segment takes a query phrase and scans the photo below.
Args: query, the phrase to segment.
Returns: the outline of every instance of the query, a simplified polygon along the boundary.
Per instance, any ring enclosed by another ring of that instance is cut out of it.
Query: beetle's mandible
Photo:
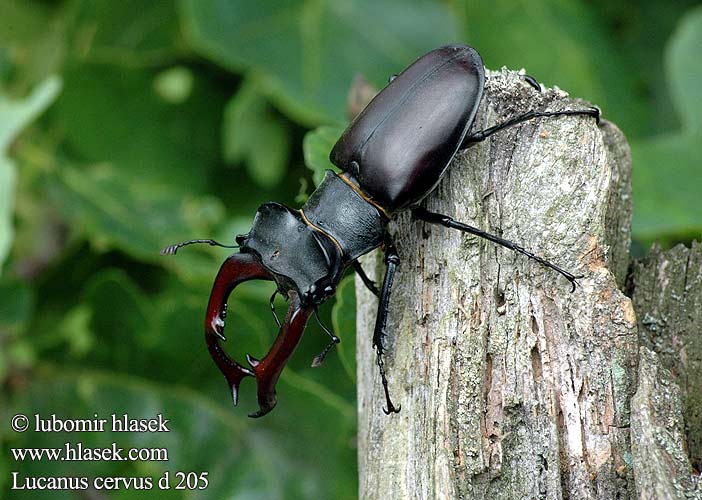
[[[227,380],[236,405],[241,380],[248,376],[256,378],[259,410],[249,416],[260,417],[272,410],[276,403],[275,385],[285,365],[299,343],[309,316],[317,313],[317,306],[333,295],[346,268],[353,266],[365,284],[379,299],[373,341],[389,414],[401,410],[391,402],[383,361],[384,332],[393,280],[400,258],[387,230],[388,224],[396,214],[409,209],[417,219],[474,234],[523,254],[569,279],[574,290],[577,277],[512,242],[420,207],[419,203],[436,187],[457,152],[485,139],[500,130],[536,117],[571,115],[589,116],[599,121],[599,111],[595,108],[546,112],[531,111],[484,130],[470,131],[484,90],[485,77],[482,59],[475,49],[461,45],[450,45],[433,50],[421,57],[390,82],[351,123],[335,145],[329,158],[343,172],[339,175],[327,170],[324,180],[300,210],[295,210],[277,203],[265,203],[259,207],[249,233],[235,237],[240,251],[227,258],[216,277],[206,311],[205,338],[209,353]],[[233,360],[222,348],[227,300],[233,289],[242,282],[256,279],[275,281],[276,291],[288,299],[289,305],[283,324],[275,318],[279,328],[278,338],[261,361],[247,354],[248,367]],[[387,268],[380,291],[359,267],[358,258],[378,247],[383,247]],[[196,242],[224,246],[212,240],[191,240],[164,248],[162,254],[174,254],[183,246]],[[326,328],[331,340],[312,365],[319,365],[339,338]]]

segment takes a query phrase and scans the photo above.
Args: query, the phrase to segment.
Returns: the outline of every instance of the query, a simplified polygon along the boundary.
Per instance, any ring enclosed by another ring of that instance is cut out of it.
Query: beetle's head
[[[326,236],[306,223],[301,214],[277,203],[267,203],[260,206],[256,214],[251,230],[246,234],[237,236],[236,240],[242,252],[253,253],[259,258],[261,263],[273,276],[281,293],[286,294],[291,290],[297,291],[303,303],[319,304],[334,294],[337,285],[341,277],[342,265],[341,253],[332,241]]]

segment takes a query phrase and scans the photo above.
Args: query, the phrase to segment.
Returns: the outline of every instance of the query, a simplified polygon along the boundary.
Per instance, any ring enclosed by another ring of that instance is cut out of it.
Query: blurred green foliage
[[[700,170],[702,10],[688,0],[667,4],[650,0],[623,2],[551,0],[523,3],[501,0],[491,2],[374,0],[332,1],[154,0],[0,0],[0,346],[1,420],[0,497],[7,497],[9,469],[28,475],[85,475],[158,476],[165,470],[210,471],[211,486],[197,498],[353,498],[357,497],[355,445],[355,326],[353,279],[342,281],[334,304],[321,310],[344,341],[320,369],[308,367],[327,339],[314,323],[279,383],[279,406],[266,418],[252,422],[244,415],[255,406],[253,384],[244,383],[239,408],[231,408],[225,383],[204,349],[201,324],[211,281],[226,253],[216,248],[190,248],[171,258],[158,256],[162,246],[193,237],[211,237],[230,243],[234,234],[246,232],[259,203],[270,200],[296,205],[329,166],[328,151],[345,124],[345,100],[353,75],[361,73],[378,87],[422,53],[447,42],[464,41],[479,49],[488,67],[525,68],[546,85],[555,84],[598,105],[630,138],[634,162],[635,236],[639,242],[688,240],[702,235],[702,212],[695,198],[702,187]],[[81,435],[86,446],[106,446],[115,439],[123,446],[167,446],[172,459],[169,463],[16,463],[9,458],[9,446],[58,446],[66,435],[12,433],[5,423],[17,412],[80,418],[126,412],[141,418],[162,413],[174,423],[170,435]],[[230,350],[264,355],[276,332],[267,304],[272,286],[255,282],[239,290],[230,303]],[[117,490],[110,498],[132,498],[134,492]],[[153,491],[148,496],[179,496]]]

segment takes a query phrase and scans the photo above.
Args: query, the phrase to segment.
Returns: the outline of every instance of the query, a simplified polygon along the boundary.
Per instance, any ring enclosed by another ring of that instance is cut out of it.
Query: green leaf
[[[157,263],[171,267],[188,280],[198,275],[211,276],[212,267],[218,265],[211,259],[203,259],[200,252],[181,252],[176,257],[159,255],[159,251],[167,245],[183,240],[184,236],[208,234],[211,226],[221,220],[223,213],[222,205],[215,199],[206,197],[184,198],[174,191],[148,183],[134,183],[127,177],[118,175],[110,165],[102,164],[89,169],[63,168],[59,171],[59,182],[54,186],[53,194],[71,224],[98,249],[105,251],[116,248],[142,261]]]
[[[582,1],[560,0],[546,0],[538,3],[494,0],[487,9],[483,3],[462,0],[464,23],[464,39],[479,50],[487,67],[495,69],[505,66],[514,69],[525,68],[527,72],[548,86],[557,85],[574,96],[587,99],[600,107],[605,117],[616,123],[628,134],[640,135],[650,121],[651,113],[642,100],[631,97],[639,94],[639,83],[633,62],[624,56],[618,46],[609,40],[609,35],[598,20],[595,12]]]
[[[64,339],[68,345],[68,354],[73,357],[81,357],[86,355],[94,349],[97,340],[91,328],[91,323],[93,316],[93,310],[89,305],[81,304],[71,308],[57,327],[58,337]],[[113,311],[107,311],[108,314]],[[123,312],[119,311],[120,315]]]
[[[262,89],[279,108],[294,120],[307,125],[345,122],[344,111],[347,93],[354,75],[360,72],[376,83],[386,82],[389,75],[398,71],[428,50],[453,41],[457,38],[456,25],[446,5],[424,0],[409,2],[401,0],[357,0],[344,2],[301,0],[262,2],[251,2],[244,0],[182,0],[179,5],[186,34],[193,47],[204,56],[237,73],[256,72]]]
[[[289,126],[270,107],[266,98],[259,90],[259,86],[254,78],[247,78],[236,94],[225,107],[222,130],[224,160],[233,163],[246,162],[249,175],[259,185],[267,189],[276,185],[284,178],[287,167],[291,145]]]
[[[42,2],[29,2],[25,0],[0,0],[0,12],[2,12],[2,21],[0,25],[0,85],[7,84],[15,91],[24,92],[58,72],[64,56],[66,41],[62,23],[57,21],[56,12],[61,8]]]
[[[671,95],[683,125],[683,131],[702,136],[702,86],[699,81],[702,76],[702,57],[700,57],[700,51],[702,47],[702,6],[692,10],[682,18],[677,29],[671,38],[666,49],[666,67],[669,86],[671,90]]]
[[[250,149],[249,144],[256,139],[257,132],[252,124],[258,121],[265,112],[267,104],[265,98],[259,91],[258,86],[252,78],[247,78],[241,85],[238,91],[226,104],[223,117],[222,132],[223,157],[225,161],[232,163],[244,162]]]
[[[0,281],[0,336],[9,334],[16,334],[23,330],[30,319],[33,313],[35,301],[34,292],[26,283],[19,281],[4,279]]]
[[[148,373],[154,367],[149,361],[149,350],[153,345],[155,307],[136,282],[123,269],[105,268],[94,272],[83,286],[79,297],[68,303],[72,305],[69,310],[61,315],[58,322],[50,310],[39,308],[40,317],[33,324],[32,341],[44,355],[52,354],[64,365],[75,361],[81,366],[87,365],[135,374]],[[51,299],[51,291],[43,290],[45,299]]]
[[[46,26],[50,18],[48,10],[44,5],[19,0],[0,0],[0,8],[3,13],[3,23],[0,23],[0,41],[4,45],[9,45],[14,42],[25,43],[31,43],[39,35],[41,31],[46,30]]]
[[[702,139],[702,88],[699,83],[702,79],[702,63],[699,56],[699,51],[702,41],[702,8],[692,9],[682,20],[676,32],[672,35],[665,53],[668,82],[682,123],[682,129],[678,132],[657,136],[650,139],[632,143],[633,183],[635,206],[633,225],[633,233],[636,238],[648,241],[656,238],[687,239],[699,238],[702,234],[702,220],[698,195],[702,190],[702,180],[699,150]]]
[[[2,265],[7,257],[13,240],[14,234],[12,223],[15,183],[16,183],[16,168],[13,162],[0,151],[0,275],[2,271]]]
[[[117,167],[121,176],[132,178],[133,183],[151,182],[166,185],[181,192],[198,193],[207,185],[210,172],[218,166],[219,150],[217,135],[212,132],[213,123],[218,123],[224,99],[222,91],[200,75],[195,77],[190,98],[177,105],[167,100],[156,90],[162,74],[143,69],[131,69],[110,65],[86,64],[80,65],[74,64],[65,70],[65,91],[57,102],[52,115],[54,119],[53,126],[65,134],[65,147],[70,157],[89,162],[111,162]]]
[[[154,80],[154,87],[158,95],[164,100],[173,104],[180,104],[186,101],[192,93],[194,81],[194,75],[190,68],[182,66],[176,66],[159,73]]]
[[[702,187],[701,167],[699,159],[699,146],[702,142],[702,136],[681,135],[660,136],[646,141],[632,144],[632,158],[634,169],[632,182],[635,195],[635,208],[633,224],[633,233],[636,238],[648,240],[664,237],[687,239],[698,238],[702,233],[702,212],[700,208],[699,198]]]
[[[61,79],[57,75],[47,79],[35,88],[25,99],[13,100],[0,92],[0,154],[6,155],[11,142],[19,133],[23,129],[45,110],[57,96],[61,88]]]
[[[339,356],[346,372],[350,379],[355,382],[356,378],[356,309],[355,286],[355,278],[353,274],[343,279],[337,288],[336,296],[336,301],[332,310],[332,320],[333,328],[342,340],[338,347]]]
[[[5,383],[5,377],[8,371],[17,366],[26,367],[33,361],[34,354],[30,345],[18,339],[31,319],[35,306],[35,292],[25,283],[4,278],[0,282],[0,342],[3,346],[0,350],[0,383]]]
[[[19,133],[23,129],[48,107],[58,94],[61,87],[61,80],[57,77],[51,77],[36,87],[30,95],[20,100],[11,100],[0,91],[0,271],[9,251],[13,239],[12,218],[16,171],[15,163],[8,157],[10,144]]]
[[[152,0],[146,3],[139,0],[122,0],[117,2],[110,0],[73,0],[68,7],[72,20],[72,46],[75,56],[95,62],[100,62],[133,67],[137,65],[161,65],[174,59],[177,54],[182,51],[178,21],[173,5],[173,0]]]
[[[329,159],[329,155],[334,145],[344,131],[343,127],[322,126],[306,134],[303,141],[303,151],[306,166],[313,172],[313,180],[315,185],[319,185],[322,181],[326,170],[330,169],[336,172],[340,171],[337,167],[333,165]]]
[[[149,333],[153,331],[151,312],[153,308],[149,300],[138,286],[122,269],[105,269],[91,279],[84,289],[81,302],[89,305],[92,310],[92,314],[89,323],[90,332],[100,341],[94,343],[89,362],[99,367],[114,367],[129,373],[142,373],[148,370],[148,359],[146,349],[153,337]]]

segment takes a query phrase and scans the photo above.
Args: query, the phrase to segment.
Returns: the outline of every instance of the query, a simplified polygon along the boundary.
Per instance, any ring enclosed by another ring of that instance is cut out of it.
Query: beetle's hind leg
[[[477,143],[502,130],[534,118],[542,117],[571,116],[575,115],[590,116],[594,118],[599,125],[600,113],[598,108],[592,107],[580,110],[544,111],[536,111],[532,110],[512,118],[504,122],[482,130],[468,133],[462,142],[459,148],[460,150],[465,149]]]
[[[418,219],[427,222],[442,225],[448,228],[457,229],[478,236],[522,254],[546,267],[554,270],[564,276],[572,284],[572,291],[576,291],[577,279],[584,277],[580,275],[577,276],[536,255],[528,250],[513,242],[492,234],[486,232],[472,226],[459,222],[448,216],[432,212],[420,207],[412,210],[413,215]]]
[[[387,319],[389,300],[393,284],[396,269],[400,262],[398,253],[394,245],[388,240],[386,244],[385,256],[386,270],[379,302],[378,310],[374,329],[373,344],[377,354],[377,362],[386,399],[387,405],[387,409],[383,408],[384,414],[397,413],[401,410],[401,406],[395,407],[392,402],[389,393],[384,363],[384,347],[383,343],[385,335],[385,328]]]

